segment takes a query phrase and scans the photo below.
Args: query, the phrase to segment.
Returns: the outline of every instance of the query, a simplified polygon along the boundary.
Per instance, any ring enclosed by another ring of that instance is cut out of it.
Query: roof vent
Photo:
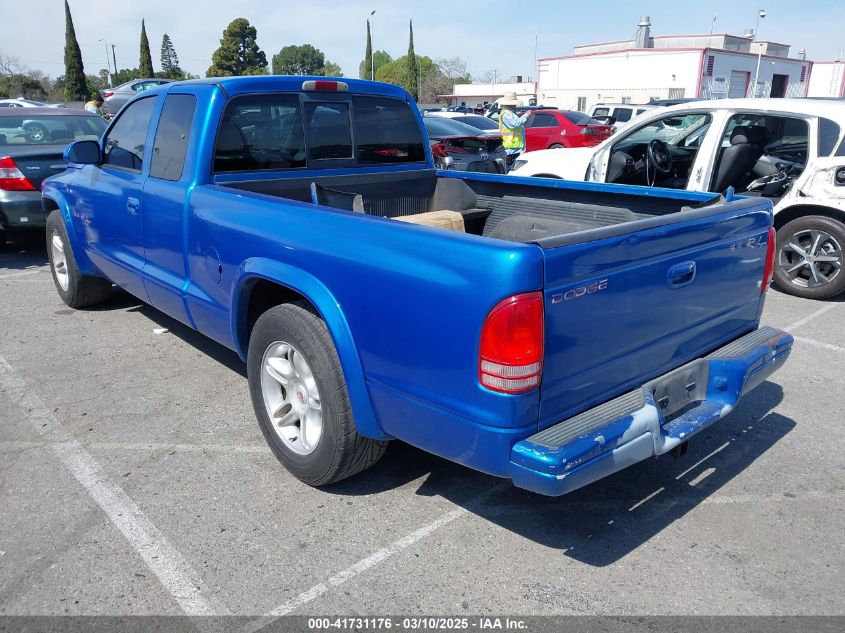
[[[651,48],[650,28],[651,24],[649,16],[642,16],[638,25],[636,37],[636,48]]]

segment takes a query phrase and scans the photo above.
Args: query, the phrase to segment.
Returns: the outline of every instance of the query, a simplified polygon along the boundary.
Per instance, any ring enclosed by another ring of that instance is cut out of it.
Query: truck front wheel
[[[845,291],[845,270],[843,270],[843,247],[845,247],[845,226],[836,220],[822,216],[812,215],[798,218],[787,223],[777,233],[777,253],[775,258],[774,277],[778,287],[788,294],[811,299],[827,299]]]
[[[285,468],[304,483],[314,486],[330,484],[356,474],[374,464],[384,453],[388,442],[369,439],[357,433],[340,362],[331,337],[322,319],[303,303],[288,303],[271,308],[257,319],[250,338],[247,361],[249,386],[254,409],[264,438]]]
[[[112,284],[104,279],[82,274],[78,268],[71,248],[63,220],[58,210],[53,210],[48,216],[46,225],[47,253],[54,283],[57,291],[64,303],[70,307],[77,309],[104,302],[111,296]]]

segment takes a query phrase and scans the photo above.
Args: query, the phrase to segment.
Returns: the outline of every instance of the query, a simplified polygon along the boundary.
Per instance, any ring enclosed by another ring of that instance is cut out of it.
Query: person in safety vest
[[[519,103],[515,92],[507,92],[500,102],[501,111],[499,117],[499,129],[502,136],[502,144],[508,156],[508,167],[512,165],[515,158],[525,150],[525,126],[529,113],[519,116],[514,109]]]

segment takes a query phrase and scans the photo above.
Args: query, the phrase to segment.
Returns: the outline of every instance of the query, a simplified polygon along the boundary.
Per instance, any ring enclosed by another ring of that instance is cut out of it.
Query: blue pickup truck
[[[65,149],[70,168],[42,183],[49,257],[57,292],[68,306],[80,308],[107,300],[114,284],[238,353],[247,363],[249,388],[261,432],[281,463],[300,480],[319,487],[352,475],[376,463],[393,437],[541,494],[560,495],[650,457],[684,450],[690,437],[729,413],[739,399],[784,363],[793,345],[790,334],[758,325],[772,274],[774,242],[770,201],[758,198],[718,198],[699,193],[435,170],[428,139],[413,99],[399,87],[372,82],[305,77],[242,77],[179,82],[143,93],[124,107],[99,141],[78,141]]]

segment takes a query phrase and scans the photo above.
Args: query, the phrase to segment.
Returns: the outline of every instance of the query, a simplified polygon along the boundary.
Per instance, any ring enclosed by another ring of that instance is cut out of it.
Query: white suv
[[[776,283],[784,292],[805,298],[826,299],[845,291],[845,258],[845,101],[804,99],[727,99],[693,102],[646,112],[627,128],[594,147],[536,151],[523,154],[515,163],[511,176],[534,176],[723,193],[731,189],[740,195],[768,197],[773,201],[775,214],[774,225],[778,232],[778,251],[774,274]]]

